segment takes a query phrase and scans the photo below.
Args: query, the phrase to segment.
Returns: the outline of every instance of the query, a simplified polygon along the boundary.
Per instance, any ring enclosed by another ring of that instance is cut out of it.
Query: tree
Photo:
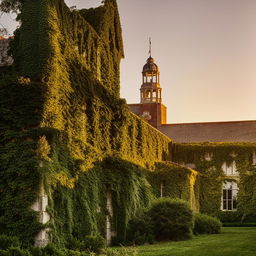
[[[0,11],[3,12],[7,13],[12,12],[18,12],[20,10],[21,6],[21,1],[23,0],[2,0],[0,4]]]

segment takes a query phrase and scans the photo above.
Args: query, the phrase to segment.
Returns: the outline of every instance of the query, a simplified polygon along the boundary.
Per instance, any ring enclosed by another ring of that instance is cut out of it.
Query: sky
[[[148,41],[150,36],[152,41],[152,56],[160,69],[160,81],[163,92],[163,104],[167,105],[168,123],[204,122],[219,121],[256,120],[256,4],[256,0],[117,0],[121,19],[125,52],[125,58],[121,63],[121,97],[125,98],[128,103],[140,103],[139,92],[141,84],[141,72],[148,56]],[[67,5],[82,8],[96,7],[101,4],[101,0],[66,0]],[[1,15],[0,24],[8,26],[12,32],[13,26],[14,15]]]

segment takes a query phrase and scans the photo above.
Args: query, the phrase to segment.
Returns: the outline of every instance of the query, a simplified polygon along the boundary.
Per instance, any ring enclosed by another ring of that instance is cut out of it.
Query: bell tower
[[[147,103],[161,103],[162,101],[162,90],[160,86],[160,82],[159,77],[160,74],[158,66],[154,63],[154,59],[150,56],[147,60],[147,63],[143,66],[142,75],[142,84],[140,90],[141,99],[140,104]]]
[[[149,56],[142,70],[142,84],[140,90],[140,104],[127,104],[132,112],[141,117],[150,124],[156,128],[160,127],[162,124],[166,124],[166,115],[167,109],[162,103],[162,89],[160,86],[160,71],[157,65],[151,55],[151,39],[149,42]]]

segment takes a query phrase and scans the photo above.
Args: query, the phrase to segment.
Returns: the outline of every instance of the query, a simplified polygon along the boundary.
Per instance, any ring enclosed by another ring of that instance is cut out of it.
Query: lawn
[[[256,227],[227,227],[222,229],[222,233],[217,235],[206,235],[196,236],[191,240],[176,242],[169,242],[161,243],[150,245],[146,245],[137,247],[138,251],[138,256],[256,256]]]

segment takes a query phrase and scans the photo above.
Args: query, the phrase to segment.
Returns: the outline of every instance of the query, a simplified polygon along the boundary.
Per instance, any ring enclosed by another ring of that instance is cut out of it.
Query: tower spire
[[[151,58],[151,37],[149,37],[149,55]]]

